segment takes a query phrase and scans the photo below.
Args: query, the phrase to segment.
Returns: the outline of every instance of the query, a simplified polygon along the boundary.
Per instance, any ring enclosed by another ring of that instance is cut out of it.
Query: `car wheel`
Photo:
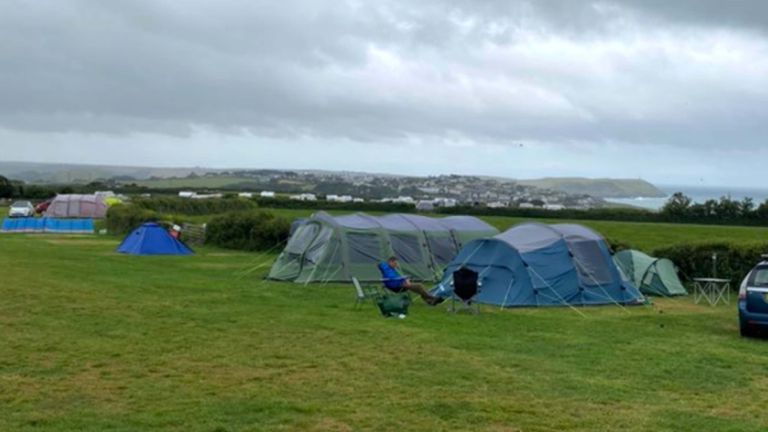
[[[750,326],[746,324],[740,324],[740,335],[743,337],[752,337],[754,333]]]

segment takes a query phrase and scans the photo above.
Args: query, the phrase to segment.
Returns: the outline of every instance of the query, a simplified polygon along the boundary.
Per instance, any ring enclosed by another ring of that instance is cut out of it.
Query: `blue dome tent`
[[[166,229],[156,223],[145,223],[127,236],[117,249],[117,252],[134,255],[192,255],[193,251],[180,241],[171,236]]]
[[[480,303],[509,307],[567,306],[615,304],[619,305],[642,304],[645,300],[636,287],[623,280],[619,271],[613,261],[608,245],[600,235],[585,227],[571,224],[549,225],[529,223],[520,225],[494,237],[476,240],[467,244],[447,267],[443,278],[433,294],[445,297],[451,294],[453,273],[463,267],[477,272],[481,284],[480,291],[475,300]]]

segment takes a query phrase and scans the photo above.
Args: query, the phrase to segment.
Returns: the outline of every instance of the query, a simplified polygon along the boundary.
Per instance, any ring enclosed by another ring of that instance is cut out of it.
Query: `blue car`
[[[740,332],[742,336],[753,336],[763,329],[768,329],[768,261],[763,261],[754,268],[747,276],[742,283],[739,292],[739,301],[738,306],[739,310]]]

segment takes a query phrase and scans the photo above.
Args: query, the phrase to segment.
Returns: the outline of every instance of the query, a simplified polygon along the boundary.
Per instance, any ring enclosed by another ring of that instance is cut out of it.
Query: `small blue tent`
[[[466,267],[478,273],[482,284],[476,302],[507,307],[519,307],[618,304],[639,304],[645,301],[637,288],[622,279],[619,271],[613,262],[608,245],[600,235],[585,227],[571,224],[549,225],[530,223],[517,226],[492,238],[480,239],[467,244],[447,267],[443,279],[433,293],[440,296],[448,296],[452,290],[453,271]]]
[[[138,255],[190,255],[194,252],[181,242],[170,235],[166,229],[156,223],[145,223],[127,236],[117,249],[118,252],[127,254]]]

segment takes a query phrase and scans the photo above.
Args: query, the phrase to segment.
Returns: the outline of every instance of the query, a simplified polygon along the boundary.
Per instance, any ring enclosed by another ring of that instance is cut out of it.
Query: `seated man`
[[[384,286],[388,289],[396,293],[400,293],[406,290],[414,292],[420,295],[425,302],[430,305],[435,305],[441,303],[444,299],[433,296],[427,292],[421,284],[411,282],[409,278],[402,276],[397,269],[399,265],[396,257],[390,257],[387,261],[379,264],[379,268],[382,274]]]

